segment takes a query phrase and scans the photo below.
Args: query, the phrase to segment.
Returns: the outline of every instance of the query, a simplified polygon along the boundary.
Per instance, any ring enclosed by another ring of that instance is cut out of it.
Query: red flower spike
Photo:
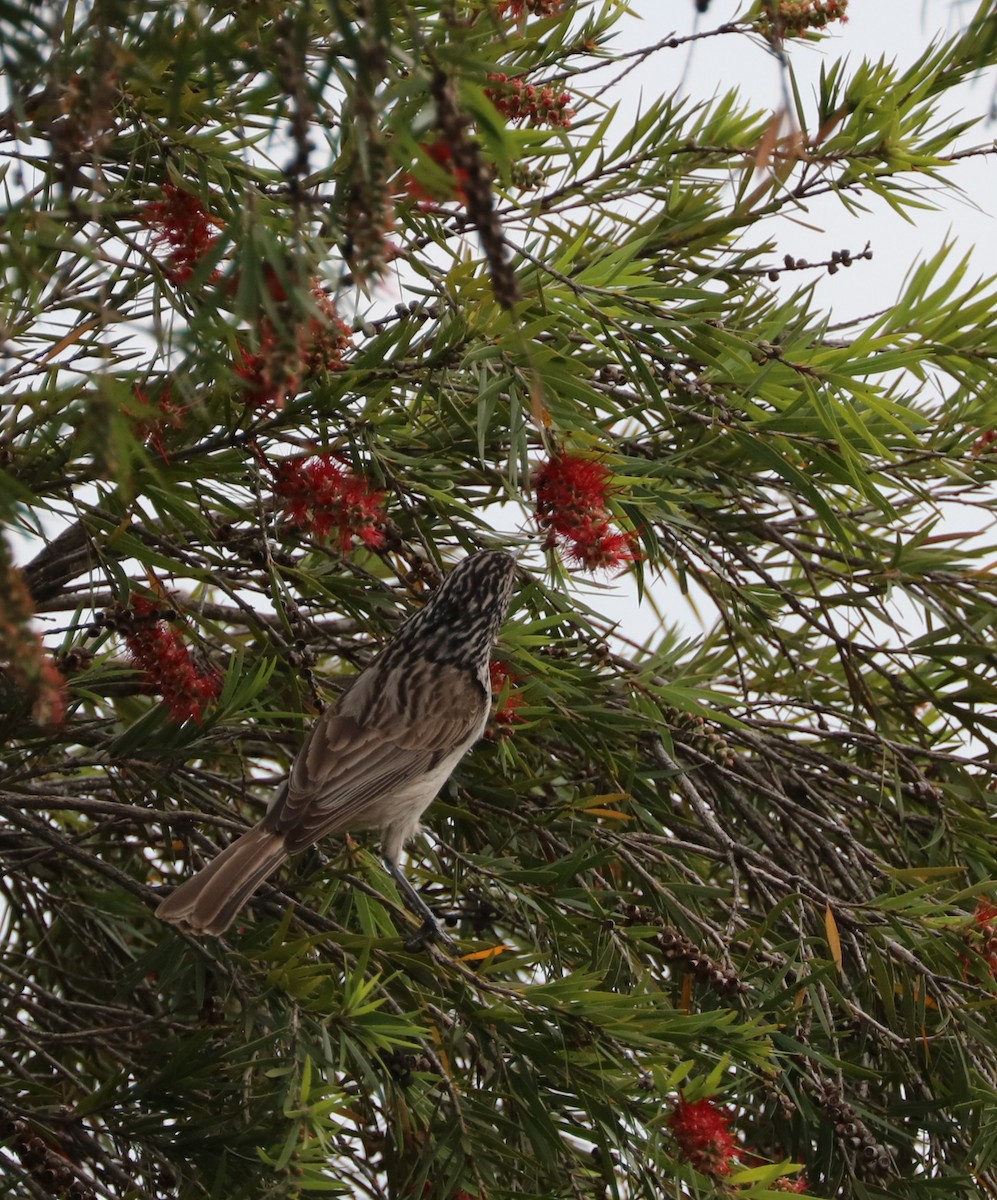
[[[593,572],[601,570],[613,570],[635,561],[636,555],[631,537],[626,533],[612,531],[607,522],[596,526],[584,536],[576,535],[567,552],[569,560],[583,570]]]
[[[537,510],[542,522],[556,533],[572,537],[595,513],[604,514],[609,487],[610,473],[604,465],[594,460],[569,454],[558,454],[542,464],[535,473],[534,484],[537,500]]]
[[[738,1156],[738,1149],[730,1130],[730,1118],[709,1099],[703,1099],[690,1103],[679,1097],[668,1120],[682,1157],[699,1171],[718,1177],[728,1175],[731,1171],[733,1162]]]
[[[298,457],[285,460],[275,466],[274,495],[283,502],[283,515],[291,524],[303,529],[323,541],[335,535],[341,553],[349,553],[356,537],[372,550],[384,545],[384,492],[372,488],[364,478],[349,471],[336,456],[326,453],[309,458]]]
[[[567,127],[576,113],[570,108],[571,96],[565,91],[557,93],[549,86],[540,88],[526,83],[522,76],[510,79],[504,74],[493,74],[488,75],[488,79],[499,86],[484,89],[485,93],[502,116],[509,120],[521,123],[527,121],[532,126],[548,125],[554,127]]]
[[[141,215],[142,222],[154,230],[153,244],[159,247],[167,246],[171,249],[164,267],[168,280],[179,286],[189,281],[199,263],[212,249],[218,237],[212,230],[222,228],[221,222],[207,213],[198,197],[170,183],[165,183],[162,190],[163,200],[147,203]],[[219,277],[217,271],[213,271],[209,281],[215,283]]]
[[[795,1193],[803,1193],[808,1191],[809,1182],[804,1172],[800,1171],[796,1175],[781,1176],[765,1185],[768,1189],[782,1192]],[[747,1168],[753,1168],[771,1165],[770,1161],[756,1154],[750,1150],[745,1149],[739,1152],[738,1156],[741,1166]]]
[[[848,20],[846,13],[849,0],[769,0],[760,19],[761,31],[767,34],[775,33],[781,36],[800,36],[810,29],[822,29],[835,19],[845,24]]]
[[[32,719],[39,725],[55,727],[63,723],[66,710],[66,684],[58,666],[47,651],[42,638],[29,627],[35,606],[23,573],[10,562],[5,545],[0,538],[0,673],[21,697],[30,702]]]
[[[234,373],[246,383],[245,400],[255,408],[272,407],[278,409],[282,408],[287,399],[296,393],[300,385],[300,378],[291,368],[287,356],[280,353],[281,348],[270,320],[265,320],[262,327],[258,353],[251,353],[242,344],[238,345]]]
[[[974,915],[975,927],[966,932],[966,941],[974,951],[985,960],[992,976],[997,976],[997,906],[986,898],[979,898]]]
[[[805,1174],[800,1173],[794,1176],[782,1176],[766,1185],[769,1189],[782,1192],[799,1194],[808,1192],[809,1184]]]
[[[338,315],[334,303],[316,281],[312,287],[311,296],[319,315],[310,320],[303,338],[299,340],[299,348],[306,374],[316,374],[322,371],[340,371],[346,369],[342,357],[344,350],[352,345],[352,330]]]
[[[977,438],[970,451],[970,454],[975,457],[985,452],[997,450],[997,445],[994,444],[997,439],[997,430],[993,429],[988,429]]]
[[[272,321],[267,317],[261,322],[258,353],[249,352],[242,344],[238,345],[234,373],[246,383],[245,400],[255,408],[270,407],[280,409],[301,387],[304,379],[326,371],[344,371],[343,353],[352,343],[352,330],[339,316],[332,302],[316,280],[312,286],[311,296],[318,313],[299,329],[288,345],[288,338],[280,338]],[[267,279],[284,295],[271,271]]]
[[[271,298],[278,303],[285,302],[288,297],[287,290],[274,267],[269,263],[264,265],[263,274],[264,283]]]
[[[169,429],[182,429],[187,408],[173,402],[171,384],[166,384],[154,402],[144,390],[137,385],[133,388],[135,396],[148,411],[142,417],[135,419],[133,428],[136,437],[144,441],[146,445],[155,450],[164,461],[169,461],[163,442],[163,435]]]
[[[489,665],[491,692],[496,699],[506,692],[505,697],[493,713],[491,718],[495,725],[507,728],[525,719],[517,713],[523,703],[523,697],[515,686],[519,678],[499,662],[492,661]]]
[[[41,658],[37,694],[32,710],[32,717],[38,724],[53,727],[60,727],[65,720],[67,699],[66,682],[54,660],[44,652],[42,640],[36,635]]]
[[[554,16],[561,8],[564,0],[502,0],[498,7],[499,15],[509,17],[515,20],[523,20],[528,12],[540,17]]]
[[[180,633],[169,626],[166,621],[156,617],[157,608],[148,597],[140,593],[132,593],[129,606],[135,620],[125,640],[133,665],[142,672],[147,690],[160,693],[173,719],[179,723],[188,720],[201,721],[205,709],[221,692],[221,679],[216,672],[202,673],[198,670]]]
[[[424,144],[419,147],[430,159],[446,171],[451,178],[450,193],[443,195],[433,194],[419,181],[409,173],[405,174],[403,182],[405,190],[422,211],[426,211],[438,204],[456,200],[463,204],[466,200],[465,186],[468,181],[468,171],[464,168],[454,166],[451,146],[442,139],[430,144]]]
[[[541,526],[549,530],[552,544],[561,546],[570,561],[582,569],[591,571],[616,569],[634,561],[636,557],[632,536],[613,528],[607,505],[611,476],[607,468],[595,460],[561,452],[539,466],[534,476],[537,518]]]

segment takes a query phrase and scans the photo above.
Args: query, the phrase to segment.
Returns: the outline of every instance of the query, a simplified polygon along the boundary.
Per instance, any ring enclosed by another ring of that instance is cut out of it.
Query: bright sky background
[[[972,250],[976,276],[997,275],[997,157],[965,160],[952,173],[963,193],[936,192],[937,212],[924,211],[913,225],[882,202],[867,198],[868,214],[853,217],[832,194],[810,207],[805,221],[789,216],[766,223],[766,235],[779,238],[778,262],[785,253],[811,261],[828,259],[832,250],[848,248],[854,255],[870,241],[874,257],[832,277],[821,271],[816,300],[840,321],[890,307],[903,292],[904,280],[913,264],[933,255],[945,240],[956,240],[953,263]],[[914,62],[934,42],[956,35],[977,10],[976,0],[850,0],[847,23],[832,22],[820,43],[793,42],[789,53],[803,99],[815,96],[821,65],[847,55],[849,76],[863,59],[895,61],[902,67]],[[747,105],[776,112],[782,107],[783,85],[780,61],[761,44],[738,34],[711,38],[654,54],[621,85],[621,123],[649,100],[680,87],[692,98],[706,100],[736,87]],[[696,17],[694,0],[629,0],[634,16],[623,21],[620,48],[636,49],[695,32]],[[625,576],[589,600],[595,608],[618,620],[632,638],[650,633],[656,623],[650,608],[638,606],[633,581]],[[985,121],[963,136],[963,147],[994,144],[997,122],[991,116],[997,76],[962,85],[952,110],[963,117],[982,116]],[[696,614],[680,596],[676,585],[666,577],[652,589],[671,620],[690,633],[713,621],[708,603]],[[712,29],[732,19],[744,6],[733,0],[713,0],[707,13],[699,17],[700,30]],[[783,277],[783,285],[793,289],[813,278],[796,271]],[[581,577],[576,577],[581,595],[591,592]]]

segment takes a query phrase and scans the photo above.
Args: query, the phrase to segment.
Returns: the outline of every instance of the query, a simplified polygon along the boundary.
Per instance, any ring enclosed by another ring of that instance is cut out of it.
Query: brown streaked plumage
[[[490,706],[489,653],[508,609],[516,568],[514,560],[502,551],[485,551],[467,558],[448,575],[424,607],[407,620],[393,640],[355,680],[346,693],[316,721],[265,817],[157,906],[156,916],[203,934],[222,934],[258,886],[290,856],[331,833],[381,829],[383,861],[424,923],[411,945],[441,935],[434,916],[401,872],[398,856],[440,787],[484,730]]]

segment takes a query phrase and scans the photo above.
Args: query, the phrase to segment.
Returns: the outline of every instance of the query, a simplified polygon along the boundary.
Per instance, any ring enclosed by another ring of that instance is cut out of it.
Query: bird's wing
[[[292,766],[288,781],[264,821],[266,828],[284,835],[289,852],[303,848],[330,832],[377,827],[386,822],[381,802],[430,771],[470,739],[481,723],[488,698],[480,682],[470,673],[448,665],[424,664],[417,678],[400,679],[393,671],[387,681],[374,669],[363,673],[341,700],[318,719]]]

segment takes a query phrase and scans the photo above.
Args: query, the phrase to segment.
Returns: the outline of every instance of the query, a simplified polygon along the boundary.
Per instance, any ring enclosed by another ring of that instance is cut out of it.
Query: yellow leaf
[[[930,995],[925,994],[923,998],[924,1005],[928,1009],[938,1010],[938,1005]],[[913,1000],[918,1004],[922,1000],[920,983],[915,982],[912,991]],[[904,987],[898,983],[894,987],[896,994],[902,997],[906,994]]]
[[[825,912],[825,925],[826,935],[832,958],[840,972],[844,971],[840,938],[836,922],[829,904]]]
[[[80,340],[87,333],[101,324],[100,318],[95,318],[77,327],[65,336],[48,351],[41,359],[41,363],[45,364],[69,346]]]
[[[778,137],[785,110],[781,109],[773,114],[756,149],[755,160],[755,168],[763,169],[769,166],[773,153],[778,142]]]
[[[496,957],[503,952],[512,948],[504,944],[499,944],[497,946],[460,956],[459,961],[468,962],[485,960],[489,958]]]
[[[623,792],[619,792],[586,797],[579,802],[578,806],[586,810],[595,805],[602,806],[617,803],[622,800],[628,799],[630,794]]]
[[[692,1010],[692,975],[688,972],[684,975],[680,1005],[681,1012],[690,1013]]]
[[[625,821],[632,819],[632,815],[627,813],[622,813],[618,811],[599,807],[587,807],[582,811],[587,815],[595,815]]]
[[[531,413],[535,424],[540,428],[550,428],[554,422],[543,399],[543,389],[540,374],[534,371],[530,376]]]

